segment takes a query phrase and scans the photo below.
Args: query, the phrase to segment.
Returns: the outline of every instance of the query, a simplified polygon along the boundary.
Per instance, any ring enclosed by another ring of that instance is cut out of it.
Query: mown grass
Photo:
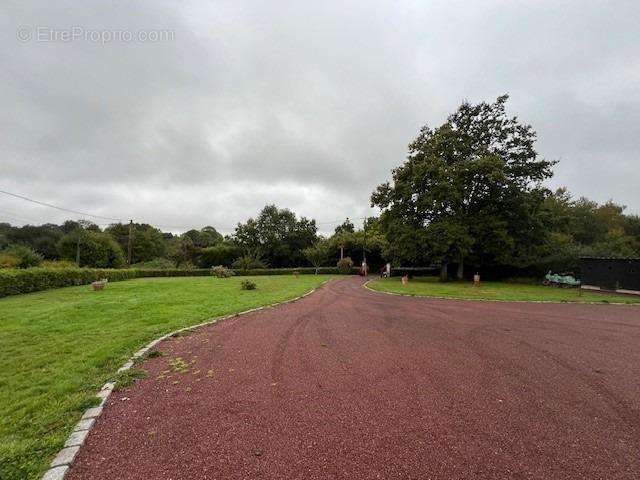
[[[517,301],[585,302],[602,303],[640,303],[640,298],[626,295],[608,294],[591,292],[572,288],[562,288],[531,284],[496,282],[481,282],[480,286],[474,286],[472,282],[440,282],[437,278],[425,277],[411,279],[407,285],[402,285],[400,278],[395,277],[388,279],[378,279],[368,284],[370,288],[376,290],[417,296],[450,298],[455,299],[471,299]]]
[[[239,283],[247,277],[220,279],[212,277],[148,278],[112,283],[102,292],[93,292],[90,286],[72,287],[4,298],[0,302],[0,479],[5,480],[37,479],[63,443],[85,408],[95,403],[95,393],[135,351],[152,339],[179,328],[200,323],[210,318],[233,313],[299,296],[327,280],[329,276],[302,275],[297,279],[292,276],[269,276],[251,277],[258,289],[251,291],[241,290]]]

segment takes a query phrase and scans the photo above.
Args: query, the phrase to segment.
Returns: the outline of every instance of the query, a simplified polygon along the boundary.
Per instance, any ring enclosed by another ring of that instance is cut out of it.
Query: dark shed
[[[640,291],[640,258],[581,258],[581,281],[583,286],[594,286],[606,290],[623,290]]]

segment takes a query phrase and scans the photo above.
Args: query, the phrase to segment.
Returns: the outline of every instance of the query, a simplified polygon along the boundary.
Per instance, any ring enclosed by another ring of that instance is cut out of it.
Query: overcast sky
[[[75,210],[156,224],[173,231],[210,224],[226,233],[270,202],[323,223],[372,214],[368,196],[406,156],[407,146],[423,124],[438,125],[465,99],[476,102],[510,93],[509,110],[538,130],[538,151],[546,158],[560,160],[551,187],[566,185],[572,193],[603,201],[612,198],[640,214],[640,2],[636,1],[350,1],[146,1],[128,2],[3,0],[0,6],[0,188]],[[76,216],[0,195],[0,219],[14,224],[53,222]],[[320,230],[331,231],[335,225],[327,223]]]

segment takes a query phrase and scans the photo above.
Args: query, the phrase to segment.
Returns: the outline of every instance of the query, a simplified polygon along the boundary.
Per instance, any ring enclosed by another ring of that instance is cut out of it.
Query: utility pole
[[[363,230],[363,263],[364,275],[366,276],[368,272],[367,273],[368,267],[366,261],[366,223],[367,219],[368,218],[364,217]]]
[[[363,230],[363,260],[366,264],[366,225],[367,217],[364,217]]]
[[[132,256],[132,236],[133,222],[131,218],[129,225],[128,243],[128,247],[127,262],[129,266],[131,266]]]

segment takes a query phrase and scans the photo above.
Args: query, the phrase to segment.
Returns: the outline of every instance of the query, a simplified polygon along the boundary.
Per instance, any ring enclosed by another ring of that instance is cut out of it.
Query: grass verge
[[[0,478],[7,480],[37,479],[60,448],[84,410],[95,402],[94,394],[135,351],[151,340],[176,329],[200,323],[210,318],[226,315],[300,296],[332,277],[320,275],[303,275],[298,278],[291,276],[263,276],[250,278],[257,284],[257,290],[245,291],[240,288],[243,277],[220,279],[212,277],[147,278],[111,283],[102,292],[93,292],[90,286],[72,287],[9,297],[0,299],[0,434]]]
[[[400,278],[395,277],[388,279],[378,279],[367,284],[371,289],[379,291],[417,296],[462,299],[517,301],[544,301],[567,302],[610,303],[640,304],[640,297],[625,295],[598,293],[572,288],[561,288],[541,285],[497,282],[483,282],[477,287],[471,282],[439,282],[437,278],[429,277],[414,278],[406,285],[402,285]]]

